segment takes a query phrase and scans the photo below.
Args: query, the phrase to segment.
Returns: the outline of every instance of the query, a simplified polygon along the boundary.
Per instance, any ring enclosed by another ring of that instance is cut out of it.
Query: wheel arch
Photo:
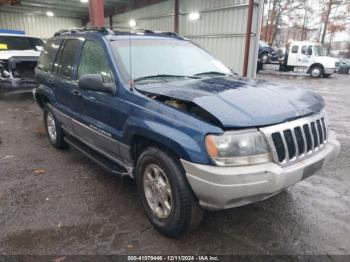
[[[132,136],[130,150],[130,155],[135,164],[138,158],[141,154],[147,147],[154,146],[164,150],[172,153],[176,158],[181,159],[190,159],[190,158],[187,152],[176,142],[167,138],[158,135],[157,138],[155,136],[151,136],[143,134],[137,133]]]
[[[200,139],[201,135],[197,133],[192,135],[190,135],[176,128],[157,122],[152,123],[148,122],[146,127],[144,124],[137,125],[135,121],[133,125],[130,124],[124,131],[124,143],[130,146],[129,151],[132,162],[136,163],[138,157],[144,148],[152,145],[156,145],[170,152],[179,159],[182,159],[187,161],[205,164],[210,163],[204,152],[204,149],[201,143],[205,142]]]
[[[315,67],[321,67],[321,68],[324,72],[324,66],[320,63],[312,63],[314,64],[310,65],[307,71],[307,73],[311,73],[311,70]]]
[[[50,103],[51,103],[50,97],[45,94],[40,92],[38,92],[34,94],[34,98],[36,102],[39,106],[39,107],[43,109],[45,105],[45,104]]]

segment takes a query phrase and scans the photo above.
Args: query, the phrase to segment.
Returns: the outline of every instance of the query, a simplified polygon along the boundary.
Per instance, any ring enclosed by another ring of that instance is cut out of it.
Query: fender
[[[307,73],[310,73],[312,68],[312,67],[317,66],[319,66],[324,69],[324,66],[322,64],[318,63],[314,63],[310,65],[307,70]]]
[[[203,149],[204,140],[197,139],[204,136],[199,134],[194,134],[191,136],[175,128],[165,124],[158,122],[141,119],[133,119],[133,122],[128,122],[124,131],[125,137],[124,137],[126,144],[131,146],[136,136],[141,136],[156,142],[163,145],[171,150],[181,159],[191,162],[206,164],[209,164],[207,154]]]

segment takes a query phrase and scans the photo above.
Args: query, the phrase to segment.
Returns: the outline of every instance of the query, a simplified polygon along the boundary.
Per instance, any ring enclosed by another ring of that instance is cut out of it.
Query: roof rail
[[[70,33],[82,32],[91,31],[96,31],[110,34],[114,33],[106,27],[92,27],[88,26],[90,27],[73,28],[68,30],[61,30],[55,33],[54,36],[58,36],[63,34]]]
[[[75,28],[68,30],[61,30],[55,33],[54,36],[57,36],[69,33],[83,32],[90,31],[96,31],[106,33],[110,35],[113,35],[118,32],[123,33],[129,33],[127,32],[134,33],[139,33],[152,34],[165,35],[171,37],[175,37],[181,39],[185,39],[184,37],[174,32],[153,31],[152,30],[136,28],[125,27],[115,26],[107,26],[97,27],[89,26],[87,27]]]

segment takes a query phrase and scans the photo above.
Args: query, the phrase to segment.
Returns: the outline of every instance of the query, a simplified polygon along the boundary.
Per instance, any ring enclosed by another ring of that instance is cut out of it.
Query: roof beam
[[[53,11],[46,8],[33,8],[21,6],[2,6],[1,8],[0,6],[0,11],[8,12],[12,12],[30,14],[34,14],[46,16],[46,12],[49,11]],[[84,13],[70,12],[59,10],[54,10],[54,12],[55,16],[60,17],[66,17],[82,19],[84,15]]]
[[[22,0],[21,2],[21,6],[26,7],[32,7],[33,9],[42,8],[50,9],[51,11],[60,10],[74,11],[78,13],[86,13],[88,9],[88,7],[87,6],[83,7],[71,6],[66,6],[61,4],[53,3],[46,3],[35,1],[30,1]]]

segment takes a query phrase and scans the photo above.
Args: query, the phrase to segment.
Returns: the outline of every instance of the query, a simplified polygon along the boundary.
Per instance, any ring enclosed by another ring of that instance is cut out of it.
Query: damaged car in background
[[[127,175],[135,179],[139,196],[147,216],[154,227],[164,234],[173,237],[183,234],[198,225],[203,216],[203,210],[217,210],[231,208],[267,199],[288,187],[318,172],[326,164],[337,157],[341,146],[329,127],[322,96],[305,89],[283,86],[265,81],[256,81],[233,74],[227,67],[192,42],[176,34],[148,31],[124,32],[101,28],[84,28],[60,32],[47,42],[36,71],[38,86],[34,91],[35,100],[43,110],[45,125],[49,142],[57,149],[73,146],[113,173]]]
[[[31,92],[36,87],[35,74],[35,68],[41,51],[44,44],[42,40],[40,39],[23,35],[0,33],[0,96],[24,92]]]

